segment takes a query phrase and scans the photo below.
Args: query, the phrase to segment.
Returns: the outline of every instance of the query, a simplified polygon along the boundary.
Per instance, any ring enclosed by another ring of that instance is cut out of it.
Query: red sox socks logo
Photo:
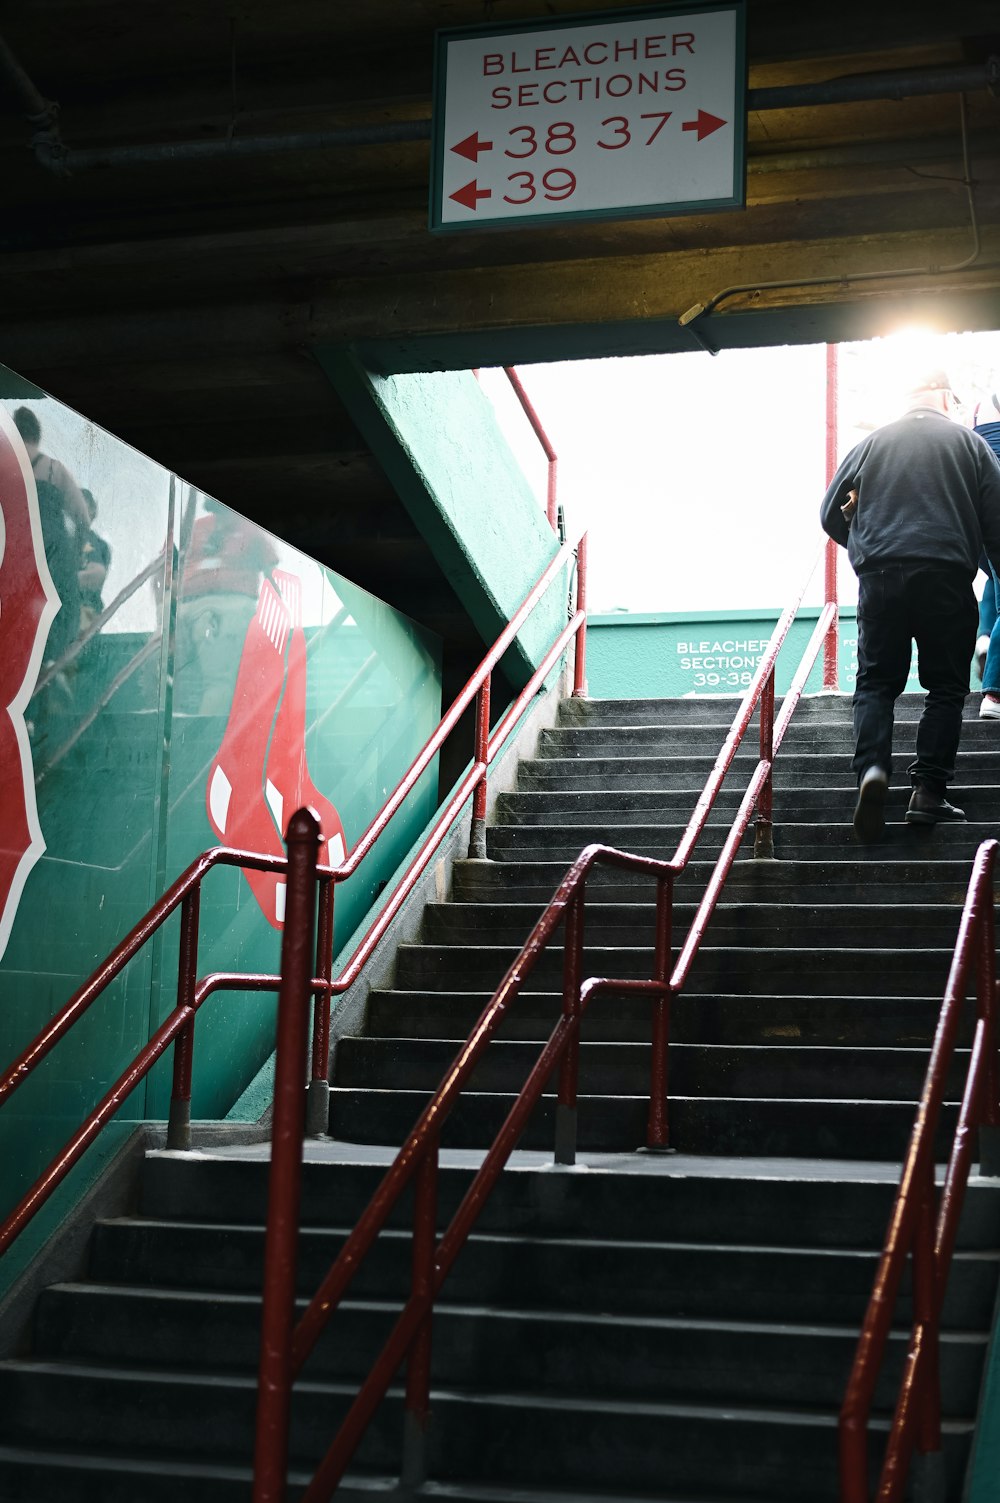
[[[306,647],[301,618],[301,582],[297,576],[277,569],[260,586],[257,611],[247,631],[226,729],[206,784],[208,817],[216,835],[228,845],[272,855],[284,855],[282,839],[290,815],[303,805],[311,805],[319,815],[322,834],[319,859],[335,866],[345,859],[346,843],[341,819],[331,802],[317,790],[308,772],[305,750],[306,712]],[[247,870],[244,874],[265,917],[277,929],[283,925],[286,884],[281,875]]]
[[[61,606],[46,563],[34,477],[21,439],[8,414],[0,408],[0,958],[5,951],[25,883],[46,847],[37,816],[32,755],[24,714],[38,678],[51,623]]]

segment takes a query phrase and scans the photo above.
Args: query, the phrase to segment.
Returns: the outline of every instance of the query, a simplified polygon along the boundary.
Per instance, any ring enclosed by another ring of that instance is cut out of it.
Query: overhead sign
[[[743,205],[745,173],[745,16],[743,0],[734,3],[619,11],[594,16],[439,31],[436,40],[430,227],[436,230],[465,230],[535,220],[653,216]]]

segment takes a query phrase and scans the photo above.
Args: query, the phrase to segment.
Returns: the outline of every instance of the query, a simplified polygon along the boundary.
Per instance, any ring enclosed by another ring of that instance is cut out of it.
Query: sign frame
[[[432,104],[429,227],[432,234],[519,228],[538,228],[548,224],[587,219],[595,221],[669,217],[746,207],[747,72],[746,0],[695,0],[689,4],[649,5],[555,17],[551,16],[494,24],[439,29],[435,34]],[[453,42],[478,38],[485,40],[540,31],[567,31],[585,26],[642,22],[726,11],[733,14],[735,26],[735,54],[732,193],[716,197],[619,206],[550,211],[530,214],[509,214],[458,221],[443,219],[446,142],[446,112],[448,81],[448,49]]]

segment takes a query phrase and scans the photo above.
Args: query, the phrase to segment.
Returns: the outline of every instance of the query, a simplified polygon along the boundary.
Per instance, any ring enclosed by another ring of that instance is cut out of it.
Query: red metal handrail
[[[215,990],[281,990],[281,975],[222,973],[197,981],[201,883],[216,865],[235,865],[261,871],[286,872],[288,860],[219,846],[201,855],[187,868],[0,1077],[0,1109],[178,907],[182,910],[176,1005],[168,1017],[0,1225],[0,1256],[13,1243],[134,1089],[171,1044],[174,1048],[174,1070],[167,1134],[169,1148],[189,1148],[194,1022],[198,1008]],[[577,609],[459,783],[390,898],[369,927],[338,977],[332,978],[334,885],[352,876],[404,802],[477,692],[488,695],[492,671],[554,579],[569,565],[575,551],[568,543],[555,555],[347,859],[336,867],[320,866],[315,869],[320,888],[315,974],[310,989],[315,997],[310,1086],[313,1100],[328,1088],[330,1000],[354,982],[469,797],[484,798],[489,767],[534,694],[574,639],[576,643],[575,679],[579,685],[583,662],[585,626],[585,539],[577,551]],[[309,1124],[319,1130],[314,1111]]]
[[[670,1000],[683,985],[755,807],[759,809],[756,854],[771,855],[771,778],[773,761],[836,611],[832,602],[823,608],[776,723],[773,718],[775,661],[805,593],[805,584],[796,602],[783,613],[671,861],[632,854],[601,845],[588,845],[570,868],[413,1129],[294,1329],[289,1325],[282,1357],[261,1353],[257,1435],[253,1503],[282,1503],[286,1495],[289,1392],[275,1389],[275,1371],[291,1386],[405,1188],[416,1177],[411,1294],[300,1502],[323,1503],[332,1495],[402,1360],[407,1360],[403,1482],[418,1485],[424,1470],[424,1439],[429,1416],[430,1346],[434,1300],[556,1066],[560,1066],[555,1129],[555,1160],[574,1162],[580,1024],[591,995],[611,989],[649,995],[653,1010],[648,1147],[667,1148],[667,1064]],[[475,1066],[557,929],[565,922],[562,1013],[445,1233],[436,1241],[435,1218],[441,1129]],[[582,977],[586,874],[597,863],[657,877],[654,975],[648,981]],[[674,879],[686,868],[757,705],[761,707],[761,755],[676,965],[670,967]],[[286,1300],[282,1287],[273,1292],[265,1285],[263,1322],[273,1332],[270,1302]],[[288,1221],[283,1228],[287,1247],[294,1248],[298,1228]],[[278,1127],[279,1086],[276,1081],[275,1131]]]
[[[557,493],[557,481],[558,459],[556,452],[527,393],[520,376],[514,367],[502,367],[533,430],[544,452],[547,462],[547,484],[546,515],[550,526],[556,531],[558,516]]]
[[[166,1020],[0,1225],[0,1256],[8,1249],[137,1085],[171,1044],[175,1044],[175,1075],[168,1136],[169,1147],[187,1147],[190,1106],[191,1053],[194,1015],[209,992],[200,990],[196,981],[198,928],[201,881],[216,865],[233,865],[263,871],[284,871],[286,860],[233,849],[214,848],[197,857],[4,1073],[0,1081],[0,1108],[10,1098],[175,910],[181,908],[181,938],[176,1005]]]
[[[914,1449],[928,1458],[941,1452],[941,1406],[939,1360],[940,1318],[958,1223],[973,1156],[973,1130],[980,1126],[995,1130],[1000,1124],[993,882],[999,842],[990,839],[980,845],[973,866],[922,1094],[840,1417],[839,1444],[842,1503],[869,1503],[869,1444],[867,1424],[907,1257],[912,1255],[913,1317],[908,1355],[874,1498],[877,1503],[895,1503],[901,1499]],[[976,968],[977,1019],[956,1129],[935,1219],[935,1138],[971,969]]]

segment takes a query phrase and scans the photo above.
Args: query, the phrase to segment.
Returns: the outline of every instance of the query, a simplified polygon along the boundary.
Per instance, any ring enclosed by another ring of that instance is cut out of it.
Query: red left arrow
[[[686,131],[696,131],[698,142],[729,122],[700,109],[696,120],[683,122],[682,129]]]
[[[480,152],[493,150],[493,141],[480,141],[477,130],[460,142],[452,147],[452,151],[475,163],[476,163]]]
[[[472,210],[477,210],[479,198],[491,198],[492,190],[479,188],[475,178],[461,188],[449,196],[454,200]]]

